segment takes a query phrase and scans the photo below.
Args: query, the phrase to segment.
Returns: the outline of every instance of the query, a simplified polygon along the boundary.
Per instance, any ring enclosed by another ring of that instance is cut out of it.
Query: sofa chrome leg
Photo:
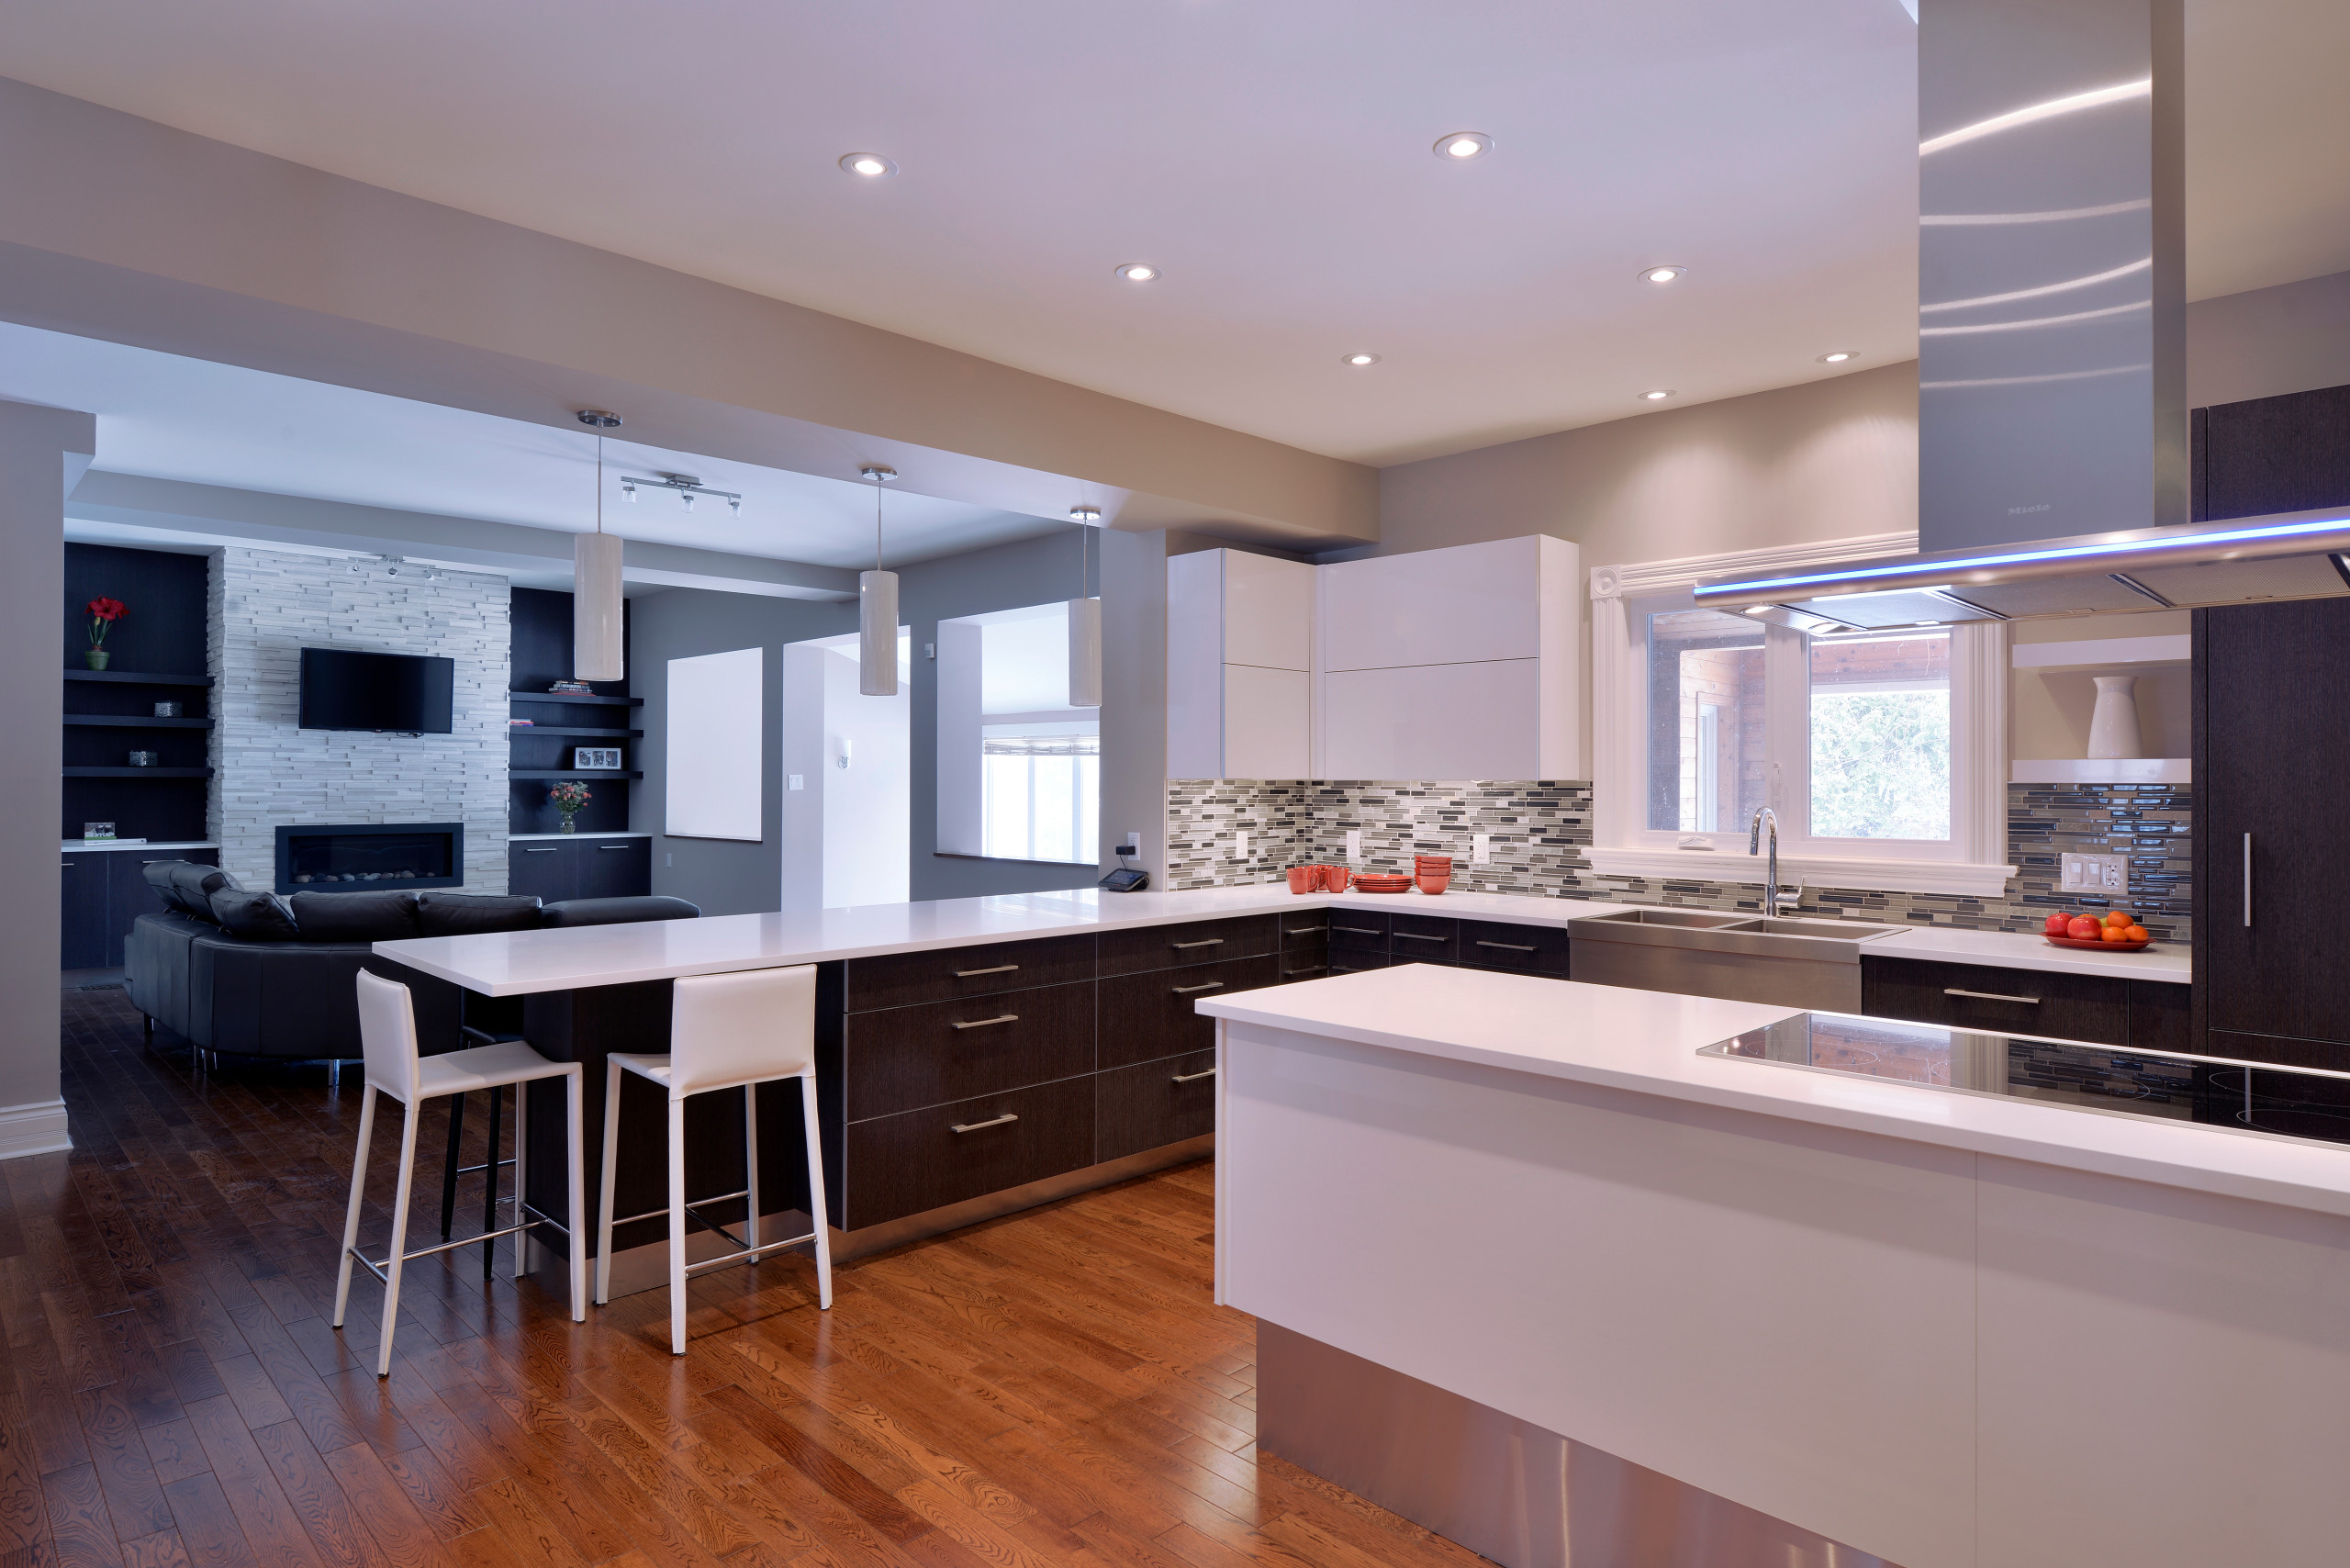
[[[339,1088],[341,1070],[342,1064],[341,1058],[336,1058],[330,1061],[330,1088]]]

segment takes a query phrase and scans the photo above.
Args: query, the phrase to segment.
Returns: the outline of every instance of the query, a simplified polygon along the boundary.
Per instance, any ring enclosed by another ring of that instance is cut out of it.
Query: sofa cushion
[[[422,936],[457,935],[534,929],[540,924],[541,900],[534,896],[464,895],[429,891],[417,896],[417,935]]]
[[[686,900],[666,896],[623,896],[562,901],[545,905],[540,924],[550,928],[668,920],[699,917],[699,908]]]
[[[288,901],[302,940],[314,943],[366,943],[409,938],[417,935],[416,895],[404,891],[332,892],[296,891]]]
[[[218,924],[209,901],[214,891],[240,887],[234,878],[219,868],[182,860],[149,863],[142,868],[142,876],[169,910],[207,924]]]
[[[226,933],[241,940],[285,942],[297,940],[301,935],[292,911],[274,893],[226,887],[215,890],[209,902],[213,918]]]

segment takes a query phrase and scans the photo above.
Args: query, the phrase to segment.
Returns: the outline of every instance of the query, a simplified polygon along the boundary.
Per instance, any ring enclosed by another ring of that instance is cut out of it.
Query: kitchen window
[[[1689,587],[1701,577],[1750,569],[1751,556],[1594,571],[1595,868],[1604,874],[1760,883],[1761,874],[1745,852],[1755,812],[1768,804],[1778,822],[1783,880],[1825,887],[1998,894],[2006,885],[2004,802],[2007,634],[2002,625],[1920,626],[1812,637],[1694,603]],[[1827,545],[1811,561],[1907,549],[1903,537]]]

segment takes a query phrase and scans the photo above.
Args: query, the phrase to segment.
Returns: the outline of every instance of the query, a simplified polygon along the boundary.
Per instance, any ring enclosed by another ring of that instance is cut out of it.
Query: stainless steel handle
[[[140,864],[144,865],[173,863],[169,857],[161,857],[159,858],[148,859],[142,858]]]
[[[1328,968],[1325,965],[1317,965],[1283,971],[1284,978],[1323,972]]]
[[[1016,964],[1007,964],[989,968],[957,970],[954,972],[955,978],[969,978],[991,974],[1015,971],[1021,967]]]
[[[1331,926],[1331,930],[1346,934],[1374,935],[1382,935],[1387,934],[1376,928],[1343,927]]]
[[[2244,834],[2243,850],[2243,924],[2247,929],[2254,925],[2253,834],[2247,832]]]
[[[1419,940],[1436,942],[1444,942],[1451,939],[1444,935],[1396,932],[1393,934],[1396,939]]]
[[[1175,949],[1182,949],[1224,944],[1225,938],[1211,938],[1169,944]]]
[[[619,851],[625,851],[632,846],[625,844],[608,844],[597,846],[599,850]]]
[[[1944,988],[1943,992],[1946,996],[1968,998],[2037,1006],[2042,1001],[2040,997],[1986,992],[1960,988]]]
[[[1483,939],[1477,939],[1475,946],[1516,952],[1532,953],[1539,950],[1535,946],[1510,944]]]
[[[1329,928],[1326,925],[1317,927],[1287,929],[1283,932],[1283,935],[1288,936],[1325,934]]]
[[[959,1030],[1005,1024],[1018,1021],[1019,1014],[1005,1014],[992,1018],[972,1021],[951,1021],[951,1027]]]
[[[990,1120],[970,1124],[960,1124],[951,1125],[951,1131],[958,1135],[1015,1122],[1019,1119],[1016,1114],[1007,1113]]]
[[[1225,982],[1218,981],[1212,981],[1192,986],[1181,986],[1170,988],[1175,994],[1187,994],[1224,988]]]
[[[557,853],[559,846],[525,846],[524,853]]]
[[[1214,1077],[1217,1070],[1214,1066],[1196,1073],[1172,1075],[1171,1081],[1176,1083],[1186,1083]]]

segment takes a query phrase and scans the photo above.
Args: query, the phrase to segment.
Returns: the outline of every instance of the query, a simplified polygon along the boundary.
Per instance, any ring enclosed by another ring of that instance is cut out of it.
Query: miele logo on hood
[[[2052,509],[2050,503],[2042,502],[2036,505],[2012,507],[2009,509],[2009,515],[2021,515],[2049,512]]]

